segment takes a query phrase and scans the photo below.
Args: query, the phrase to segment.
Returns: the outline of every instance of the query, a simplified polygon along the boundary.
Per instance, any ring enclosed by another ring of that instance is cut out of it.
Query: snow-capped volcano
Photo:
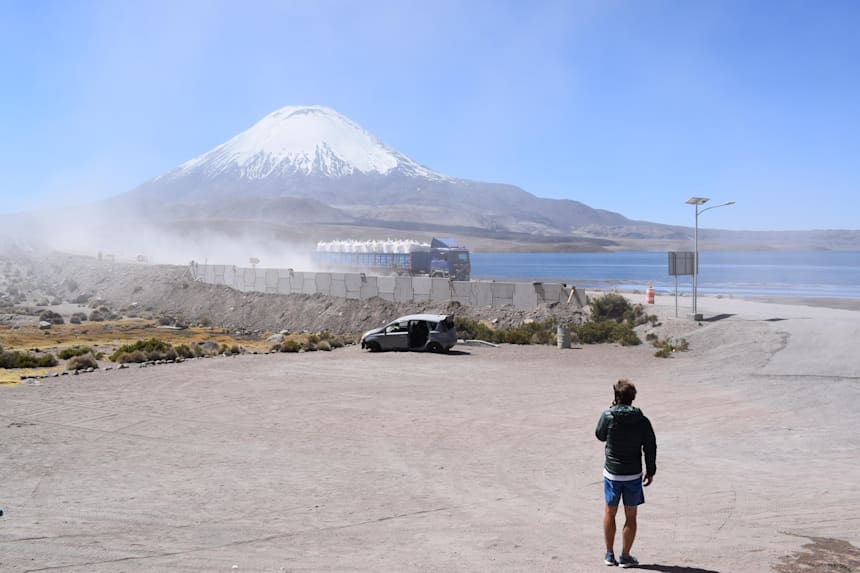
[[[118,209],[159,220],[253,222],[265,221],[279,225],[354,225],[361,228],[412,229],[416,228],[449,229],[478,234],[520,233],[527,237],[567,235],[588,225],[626,226],[631,223],[619,214],[596,210],[575,201],[542,199],[514,186],[473,181],[447,176],[431,170],[385,144],[351,120],[324,106],[292,106],[279,109],[224,143],[115,199],[114,204]]]
[[[182,177],[190,175],[214,178],[224,175],[254,180],[271,177],[297,175],[339,177],[357,174],[373,174],[386,175],[395,171],[408,176],[440,181],[450,179],[430,170],[384,144],[357,124],[333,110],[322,106],[289,106],[269,114],[252,127],[206,153],[181,165],[163,177]]]

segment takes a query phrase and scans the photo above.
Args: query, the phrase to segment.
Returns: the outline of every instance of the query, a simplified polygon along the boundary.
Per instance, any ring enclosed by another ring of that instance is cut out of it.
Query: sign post
[[[678,317],[678,275],[695,275],[695,252],[668,252],[668,274],[675,277],[675,316]]]

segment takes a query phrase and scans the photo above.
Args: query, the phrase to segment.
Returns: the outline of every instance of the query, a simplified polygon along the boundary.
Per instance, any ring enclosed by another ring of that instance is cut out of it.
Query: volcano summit
[[[439,180],[449,179],[420,165],[411,159],[385,145],[358,125],[330,108],[319,106],[290,106],[269,114],[252,127],[212,150],[179,166],[164,177],[204,176],[212,179],[226,175],[252,180],[274,177],[287,177],[296,175],[338,177],[356,174],[388,175],[395,171],[408,176]]]

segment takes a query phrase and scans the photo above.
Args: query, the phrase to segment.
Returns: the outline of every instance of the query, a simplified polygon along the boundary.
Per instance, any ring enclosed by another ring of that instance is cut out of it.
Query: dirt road
[[[690,340],[691,350],[666,360],[653,357],[653,347],[589,346],[564,351],[548,347],[458,347],[449,355],[391,353],[367,354],[354,347],[331,352],[217,358],[42,381],[40,386],[0,387],[0,521],[0,570],[5,572],[230,571],[498,571],[602,572],[601,495],[602,446],[592,435],[597,418],[611,400],[611,383],[627,376],[639,386],[638,404],[653,421],[658,437],[658,474],[646,493],[635,550],[646,570],[680,573],[795,571],[805,562],[816,571],[860,571],[860,435],[855,429],[860,421],[860,361],[855,350],[860,312],[713,300],[700,304],[712,322],[665,321],[665,330]],[[658,299],[657,311],[667,317],[675,303]]]

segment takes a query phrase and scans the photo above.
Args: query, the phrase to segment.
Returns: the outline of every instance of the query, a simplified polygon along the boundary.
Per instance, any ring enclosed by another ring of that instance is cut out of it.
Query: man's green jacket
[[[656,473],[656,439],[651,423],[641,410],[631,405],[615,405],[601,415],[595,431],[596,437],[601,441],[606,442],[605,451],[605,467],[608,472],[615,475],[633,475],[642,473],[642,455],[644,451],[646,474],[652,476]]]

